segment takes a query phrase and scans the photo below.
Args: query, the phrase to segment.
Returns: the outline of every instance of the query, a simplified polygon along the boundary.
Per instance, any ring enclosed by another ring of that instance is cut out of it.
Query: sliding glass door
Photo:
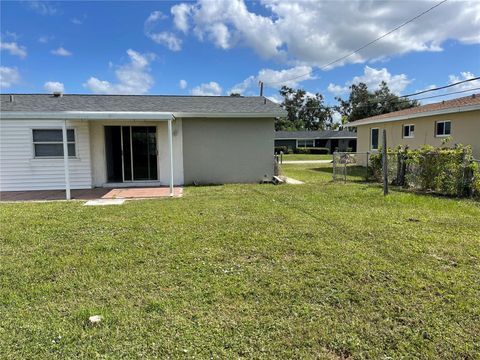
[[[158,180],[157,161],[156,132],[156,127],[152,126],[106,126],[105,131],[107,162],[107,169],[108,181],[117,181],[120,175],[118,166],[111,165],[121,163],[121,177],[123,181],[145,181]]]

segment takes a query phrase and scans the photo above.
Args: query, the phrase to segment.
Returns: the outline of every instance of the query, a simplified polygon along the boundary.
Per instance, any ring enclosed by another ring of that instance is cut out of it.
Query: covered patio
[[[183,195],[183,187],[173,187],[173,190],[168,187],[148,187],[136,188],[99,188],[75,190],[70,190],[70,198],[76,200],[112,199],[145,199],[169,197],[179,197]],[[43,201],[66,200],[65,190],[38,190],[36,191],[16,191],[0,192],[0,201],[4,202],[27,201]]]

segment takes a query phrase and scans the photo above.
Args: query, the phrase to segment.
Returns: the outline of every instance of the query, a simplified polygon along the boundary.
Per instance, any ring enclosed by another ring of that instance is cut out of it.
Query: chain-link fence
[[[474,159],[461,149],[434,149],[430,151],[419,150],[415,151],[409,151],[405,149],[399,150],[388,150],[387,155],[387,184],[421,191],[460,197],[480,197],[480,160]],[[334,152],[333,157],[333,181],[372,181],[382,183],[384,179],[383,166],[383,156],[381,152],[363,152],[358,153],[344,152]]]
[[[340,181],[347,182],[347,180],[368,181],[371,176],[371,169],[369,169],[370,156],[371,152],[336,152],[333,153],[333,181]]]
[[[414,150],[403,149],[389,150],[387,154],[387,179],[389,184],[426,192],[459,197],[478,197],[480,189],[480,176],[476,160],[472,158],[470,149],[466,147],[446,148],[433,148]],[[373,178],[378,182],[383,182],[383,155],[380,153],[370,156],[370,166]]]

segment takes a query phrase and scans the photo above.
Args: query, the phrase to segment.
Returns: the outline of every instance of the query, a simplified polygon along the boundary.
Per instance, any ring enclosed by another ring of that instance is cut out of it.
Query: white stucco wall
[[[65,189],[64,162],[63,158],[34,158],[32,129],[61,129],[63,121],[55,120],[10,120],[0,119],[0,191],[44,190]],[[67,121],[67,127],[75,129],[76,145],[76,158],[69,158],[70,170],[71,189],[82,189],[91,187],[89,123],[85,121]]]
[[[169,185],[170,177],[169,152],[168,141],[168,126],[166,121],[92,121],[90,125],[91,133],[92,174],[92,178],[93,186],[100,187],[107,185],[106,164],[106,155],[104,126],[155,126],[157,130],[157,146],[158,154],[157,161],[158,175],[159,181],[155,184],[164,185]],[[177,119],[173,121],[173,144],[174,166],[174,184],[179,185],[183,184],[183,159],[182,132],[181,119]]]

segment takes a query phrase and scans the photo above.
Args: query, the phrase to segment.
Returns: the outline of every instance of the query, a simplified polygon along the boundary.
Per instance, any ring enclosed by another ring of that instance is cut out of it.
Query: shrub
[[[329,148],[319,147],[312,147],[308,148],[297,148],[295,149],[295,153],[300,154],[329,154]]]
[[[287,146],[276,146],[274,147],[274,151],[276,154],[280,154],[278,153],[283,152],[285,154],[287,154],[289,149],[288,148]]]
[[[478,165],[473,160],[472,151],[470,146],[457,145],[453,148],[446,148],[442,147],[436,148],[426,145],[419,150],[410,150],[402,148],[392,149],[388,149],[389,171],[389,179],[394,183],[400,183],[407,187],[415,188],[424,191],[428,191],[453,196],[472,196],[480,197],[480,175],[478,171]],[[380,152],[370,155],[370,165],[373,177],[378,181],[382,181],[382,152]],[[399,182],[396,178],[402,173],[397,167],[404,166],[406,171],[403,179]]]
[[[313,147],[315,148],[310,148],[310,153],[313,154],[328,154],[330,153],[330,149],[325,147]]]

